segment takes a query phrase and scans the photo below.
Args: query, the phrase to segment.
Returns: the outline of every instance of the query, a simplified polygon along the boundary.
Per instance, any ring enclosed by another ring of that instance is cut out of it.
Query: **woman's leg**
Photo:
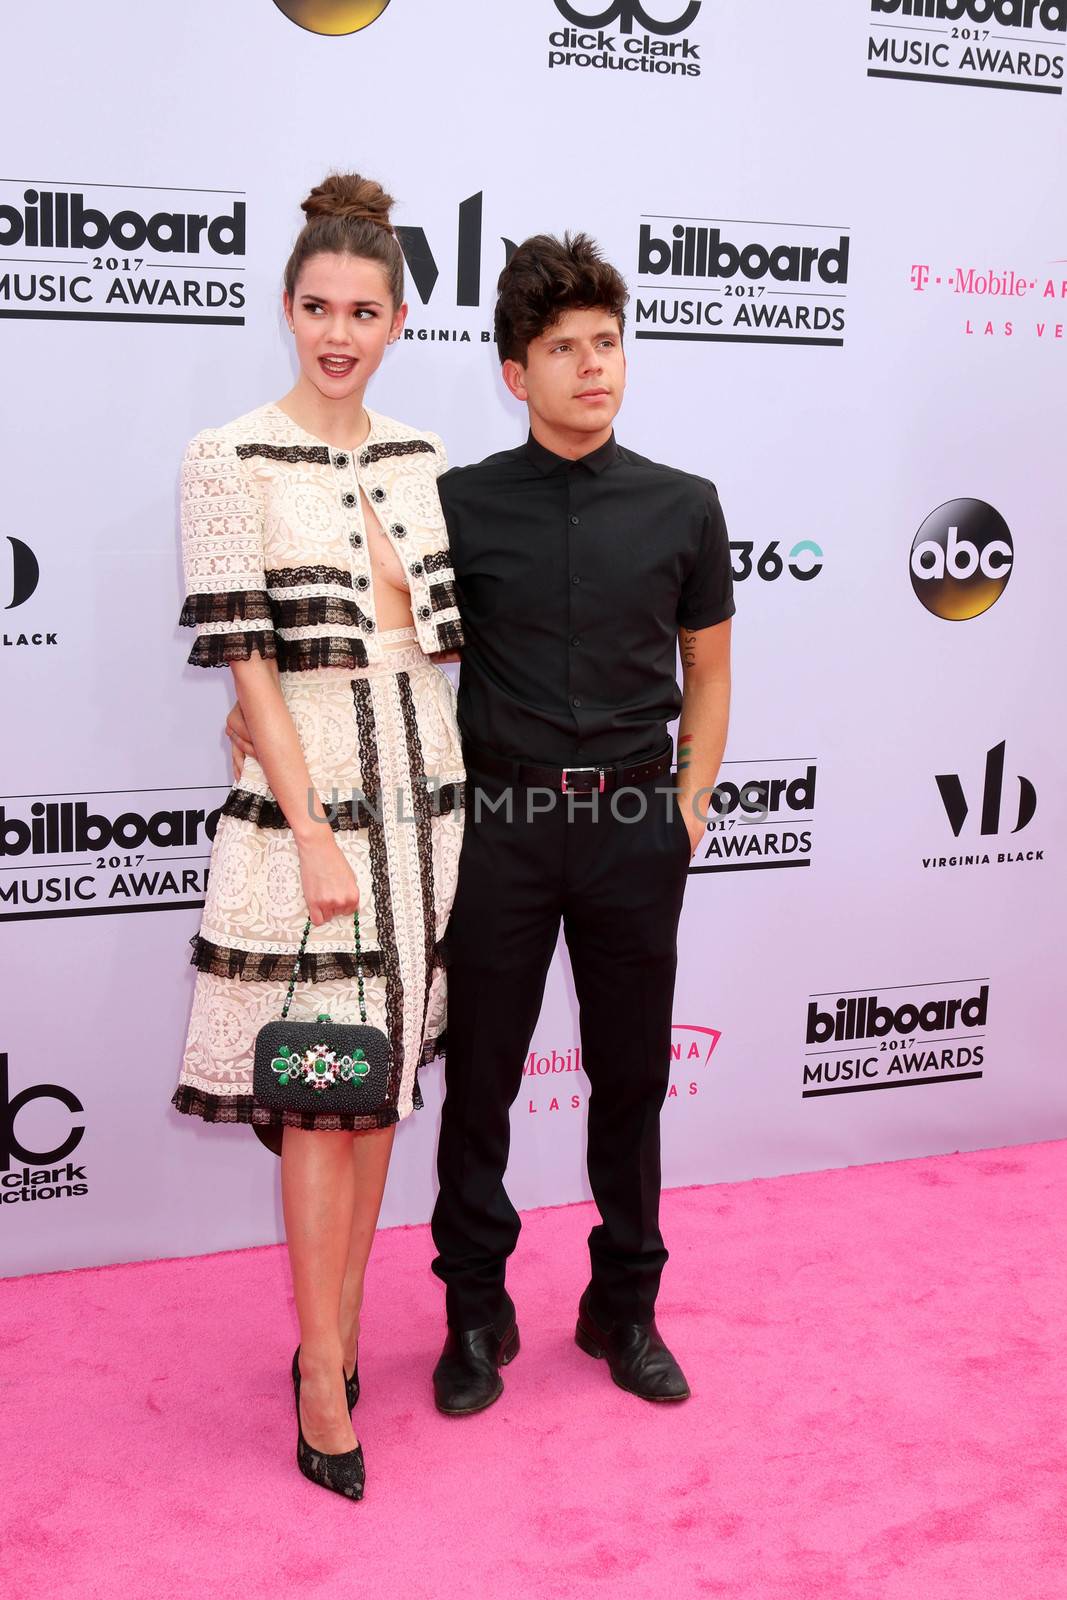
[[[281,1164],[283,1210],[300,1333],[301,1411],[305,1438],[312,1447],[330,1455],[354,1449],[356,1442],[346,1404],[342,1373],[343,1353],[340,1320],[341,1297],[353,1228],[353,1210],[357,1203],[357,1170],[352,1158],[353,1135],[345,1132],[284,1129]]]
[[[378,1220],[395,1131],[395,1125],[374,1132],[355,1135],[352,1139],[352,1161],[355,1198],[348,1254],[341,1296],[340,1323],[345,1372],[350,1376],[356,1363],[365,1272]]]

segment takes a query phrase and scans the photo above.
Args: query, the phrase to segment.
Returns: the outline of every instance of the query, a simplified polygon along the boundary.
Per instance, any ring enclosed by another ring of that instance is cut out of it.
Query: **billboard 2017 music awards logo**
[[[1018,774],[1018,805],[1012,796],[1009,810],[1005,812],[1005,764],[1006,742],[1002,741],[986,752],[982,783],[980,815],[974,815],[979,786],[972,778],[966,784],[959,773],[936,774],[935,782],[953,837],[957,839],[973,838],[979,847],[965,853],[943,856],[928,855],[922,858],[923,870],[1044,862],[1045,848],[990,851],[985,847],[991,839],[1019,834],[1029,827],[1037,811],[1038,800],[1036,787],[1028,777]]]
[[[910,576],[915,595],[929,612],[946,621],[970,620],[988,611],[1002,595],[1010,579],[1015,561],[1012,536],[1002,515],[986,502],[967,497],[945,502],[927,517],[913,539],[910,557]]]
[[[567,67],[660,77],[697,78],[701,73],[700,43],[686,36],[699,16],[703,0],[611,0],[605,5],[599,0],[554,0],[555,9],[569,26],[554,29],[549,36],[548,69]]]
[[[831,226],[646,215],[639,226],[635,329],[637,339],[838,347],[844,344],[850,244],[850,231]]]
[[[16,1121],[27,1106],[47,1101],[57,1102],[73,1117],[83,1113],[84,1108],[79,1098],[61,1084],[36,1083],[11,1094],[7,1052],[0,1052],[0,1204],[9,1205],[85,1195],[88,1191],[85,1168],[67,1160],[81,1142],[85,1131],[84,1124],[63,1125],[62,1135],[53,1148],[38,1149],[25,1142],[31,1135],[16,1127]],[[55,1138],[55,1125],[51,1115],[46,1115],[43,1120],[49,1131],[46,1137]],[[12,1171],[12,1157],[24,1165]]]
[[[882,990],[851,990],[817,994],[809,997],[801,1074],[803,1098],[816,1098],[926,1084],[967,1081],[983,1078],[990,984],[983,979],[896,986]]]
[[[526,1110],[528,1115],[537,1115],[541,1112],[578,1111],[588,1100],[588,1082],[583,1073],[579,1085],[572,1077],[569,1082],[563,1080],[569,1075],[582,1073],[582,1050],[580,1046],[572,1046],[562,1051],[553,1048],[546,1052],[534,1049],[529,1054],[522,1070],[527,1090]],[[672,1074],[667,1093],[667,1101],[693,1098],[700,1093],[700,1078],[690,1078],[680,1083],[675,1080],[674,1072],[698,1072],[708,1067],[721,1037],[721,1031],[705,1025],[681,1024],[674,1023],[670,1053]]]
[[[698,845],[689,869],[691,873],[724,872],[811,866],[816,795],[817,763],[809,758],[781,758],[763,764],[775,770],[772,777],[742,761],[723,762],[723,770],[740,769],[735,775],[718,782],[709,803],[707,838]]]
[[[871,17],[867,56],[869,78],[1029,92],[1057,96],[1062,95],[1065,44],[1056,38],[1067,33],[1067,0],[866,0]]]
[[[0,179],[0,317],[29,319],[244,326],[245,200],[234,191],[155,189],[147,185],[87,184],[68,185]]]
[[[961,331],[966,337],[997,338],[1031,337],[1049,343],[1065,341],[1065,322],[1056,320],[1057,303],[1067,301],[1067,278],[1062,271],[1062,262],[1052,263],[1061,269],[1057,276],[1049,276],[1047,267],[1031,276],[1020,268],[983,266],[955,267],[952,272],[936,273],[928,263],[912,263],[909,280],[914,294],[940,294],[943,302],[950,305],[962,303]],[[1021,315],[1024,302],[1028,302],[1025,317]],[[1041,302],[1040,311],[1035,311],[1034,302]]]
[[[178,791],[151,789],[50,796],[0,796],[0,922],[61,917],[197,908],[205,902],[210,851],[221,810],[217,795],[223,784]]]

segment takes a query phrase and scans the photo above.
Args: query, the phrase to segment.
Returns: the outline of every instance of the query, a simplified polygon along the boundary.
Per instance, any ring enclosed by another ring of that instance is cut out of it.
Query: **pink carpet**
[[[571,1342],[590,1208],[569,1206],[528,1215],[512,1278],[524,1343],[498,1406],[476,1419],[446,1420],[433,1411],[428,1377],[440,1338],[440,1288],[428,1273],[431,1245],[425,1228],[383,1232],[376,1246],[360,1363],[365,1391],[356,1415],[368,1457],[368,1498],[351,1506],[310,1486],[296,1473],[288,1365],[296,1334],[281,1249],[10,1280],[0,1285],[5,1483],[0,1510],[0,1593],[137,1600],[320,1599],[621,1600],[726,1596],[739,1600],[1062,1600],[1067,1591],[1067,1297],[1065,1291],[1067,1144],[1051,1144],[676,1192],[665,1199],[665,1230],[673,1252],[661,1298],[660,1323],[688,1370],[695,1397],[681,1408],[652,1408],[625,1395]]]

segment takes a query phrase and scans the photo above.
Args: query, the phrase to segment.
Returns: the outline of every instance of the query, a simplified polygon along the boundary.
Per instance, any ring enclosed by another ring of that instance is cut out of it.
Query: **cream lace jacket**
[[[179,623],[198,629],[188,662],[203,666],[221,666],[256,652],[277,660],[280,671],[363,667],[382,658],[377,637],[368,543],[359,489],[363,490],[407,573],[418,642],[427,655],[463,644],[445,524],[435,481],[448,465],[441,439],[370,411],[371,433],[355,453],[335,448],[307,433],[271,403],[222,427],[202,431],[188,445],[183,464],[181,490],[182,550],[186,592]]]

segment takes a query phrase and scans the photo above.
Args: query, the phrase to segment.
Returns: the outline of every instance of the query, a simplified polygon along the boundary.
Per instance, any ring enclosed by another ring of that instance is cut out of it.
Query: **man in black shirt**
[[[591,1279],[578,1309],[577,1343],[591,1355],[606,1357],[615,1383],[649,1400],[684,1400],[689,1386],[656,1329],[653,1310],[666,1253],[658,1225],[660,1182],[659,1114],[668,1086],[677,927],[689,860],[706,826],[707,798],[724,752],[729,700],[729,621],[734,609],[727,535],[714,485],[704,479],[651,462],[616,444],[612,427],[625,388],[624,282],[585,236],[526,240],[500,277],[495,334],[507,387],[529,410],[528,442],[440,478],[465,639],[459,685],[459,719],[469,777],[466,826],[456,897],[444,943],[449,982],[448,1054],[438,1164],[440,1191],[433,1217],[434,1271],[445,1283],[448,1337],[433,1378],[438,1409],[455,1416],[485,1409],[503,1391],[499,1371],[519,1350],[515,1309],[505,1289],[505,1267],[521,1226],[504,1188],[510,1119],[562,921],[580,1007],[583,1061],[589,1081],[588,1172],[602,1221],[590,1234]],[[667,725],[680,713],[676,795]],[[678,644],[683,662],[683,691],[675,682]]]

